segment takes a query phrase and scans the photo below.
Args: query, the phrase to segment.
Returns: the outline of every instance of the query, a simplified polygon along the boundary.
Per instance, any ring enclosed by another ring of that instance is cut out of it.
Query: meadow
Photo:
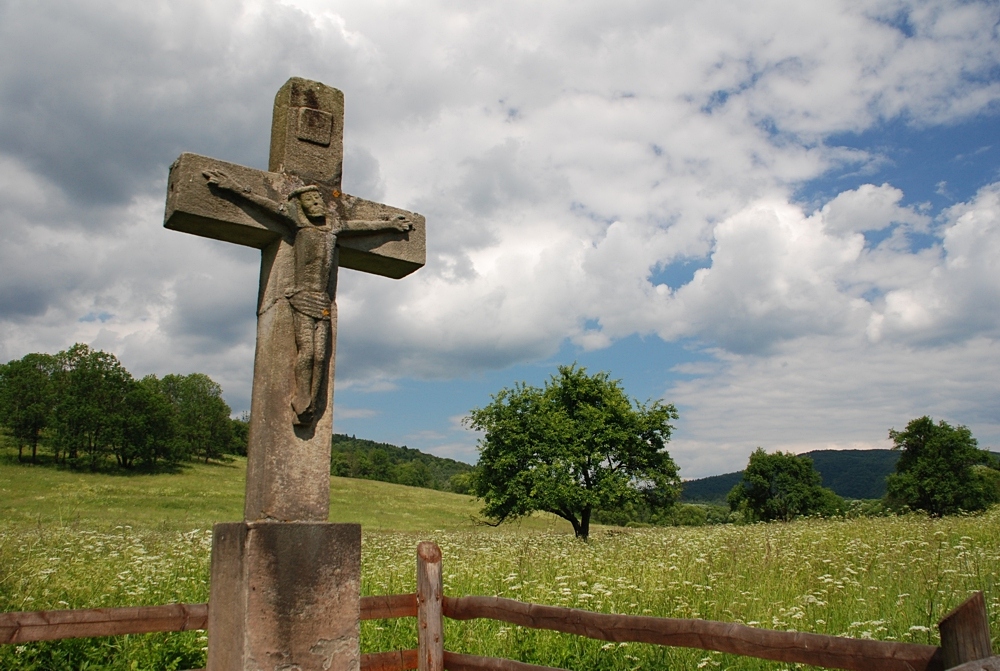
[[[334,479],[332,519],[363,522],[363,594],[413,592],[416,543],[431,539],[442,545],[446,595],[484,594],[599,611],[732,621],[762,627],[891,640],[937,643],[936,621],[975,589],[984,590],[995,636],[1000,629],[1000,507],[979,515],[934,519],[919,515],[853,520],[801,520],[789,524],[631,529],[597,528],[588,544],[575,540],[568,527],[547,519],[532,520],[520,527],[492,529],[474,525],[475,502],[467,497],[374,482]],[[177,477],[192,477],[213,493],[200,499],[179,480],[168,480],[179,492],[164,492],[158,475],[144,479],[111,477],[111,482],[52,470],[47,486],[34,476],[31,491],[20,490],[23,467],[0,466],[0,610],[31,610],[207,601],[211,520],[239,518],[239,486],[232,491],[211,466]],[[486,621],[446,622],[446,646],[450,650],[505,657],[570,669],[787,669],[789,665],[691,650],[631,644],[610,644]],[[0,669],[191,669],[204,665],[204,631],[0,646]],[[362,649],[367,652],[416,647],[413,619],[362,623]]]

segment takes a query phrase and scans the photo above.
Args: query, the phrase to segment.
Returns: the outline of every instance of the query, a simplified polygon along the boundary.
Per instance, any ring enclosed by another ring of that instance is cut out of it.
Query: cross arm
[[[263,249],[282,237],[286,230],[281,221],[260,205],[247,202],[241,195],[210,188],[205,172],[221,171],[242,186],[277,203],[284,203],[291,192],[304,185],[300,179],[284,173],[266,172],[186,152],[170,168],[164,226],[170,229]],[[422,267],[425,262],[425,218],[416,213],[336,192],[322,184],[318,184],[327,203],[335,199],[338,218],[353,228],[354,224],[378,222],[378,227],[363,231],[366,235],[350,235],[338,240],[340,251],[340,267],[353,269],[399,279]],[[405,234],[393,223],[401,217],[412,227]]]
[[[398,279],[410,274],[424,265],[426,257],[426,241],[425,217],[416,213],[344,194],[340,197],[339,208],[344,227],[338,238],[341,266]]]
[[[294,235],[296,224],[295,220],[289,212],[288,206],[254,192],[251,188],[243,185],[236,181],[227,174],[221,170],[207,170],[202,173],[210,185],[221,191],[226,191],[235,195],[237,199],[243,200],[253,204],[274,216],[277,222],[284,224],[287,232]]]

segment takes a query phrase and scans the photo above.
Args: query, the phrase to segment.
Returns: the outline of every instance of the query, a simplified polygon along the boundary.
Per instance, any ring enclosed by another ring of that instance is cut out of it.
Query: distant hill
[[[742,479],[743,471],[729,473],[692,480],[684,482],[680,501],[685,502],[700,502],[725,503],[727,493]]]
[[[856,499],[871,499],[883,497],[886,490],[885,478],[894,471],[900,453],[887,449],[866,450],[818,450],[801,454],[812,459],[823,480],[823,486],[828,487],[842,497]],[[688,481],[684,483],[681,501],[701,501],[724,502],[727,494],[742,478],[742,471]]]
[[[870,499],[881,498],[886,492],[885,478],[894,471],[900,452],[887,449],[865,450],[816,450],[799,455],[811,458],[817,471],[822,475],[823,486],[828,487],[842,497],[854,499]],[[685,502],[707,502],[724,503],[727,494],[742,478],[742,471],[692,480],[684,483],[681,500]],[[994,456],[1000,457],[999,453],[993,452]]]
[[[332,438],[331,474],[335,476],[366,479],[435,489],[457,491],[465,494],[468,486],[452,480],[454,476],[467,473],[474,468],[470,465],[456,460],[434,456],[408,447],[372,441],[342,434],[334,434]]]
[[[815,467],[821,474],[824,486],[834,490],[841,497],[856,499],[868,499],[881,498],[886,492],[886,477],[894,472],[900,453],[893,450],[816,450],[805,455],[812,459]]]

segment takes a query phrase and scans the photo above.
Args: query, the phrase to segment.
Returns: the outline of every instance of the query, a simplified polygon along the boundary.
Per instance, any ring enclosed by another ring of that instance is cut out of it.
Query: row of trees
[[[34,353],[0,366],[0,424],[7,429],[17,445],[19,459],[23,461],[25,448],[30,449],[30,459],[37,462],[41,446],[50,451],[55,462],[75,467],[86,466],[96,471],[110,462],[124,469],[172,464],[182,460],[219,458],[228,453],[245,453],[247,422],[230,419],[231,410],[221,397],[221,387],[204,374],[148,376],[136,380],[113,354],[78,344],[54,355]]]

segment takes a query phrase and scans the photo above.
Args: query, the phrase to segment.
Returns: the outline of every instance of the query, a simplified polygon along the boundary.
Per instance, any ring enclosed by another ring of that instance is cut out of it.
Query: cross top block
[[[295,174],[308,183],[321,183],[339,192],[342,177],[344,98],[342,91],[320,83],[300,78],[292,78],[276,93],[272,123],[269,166],[270,172]]]

